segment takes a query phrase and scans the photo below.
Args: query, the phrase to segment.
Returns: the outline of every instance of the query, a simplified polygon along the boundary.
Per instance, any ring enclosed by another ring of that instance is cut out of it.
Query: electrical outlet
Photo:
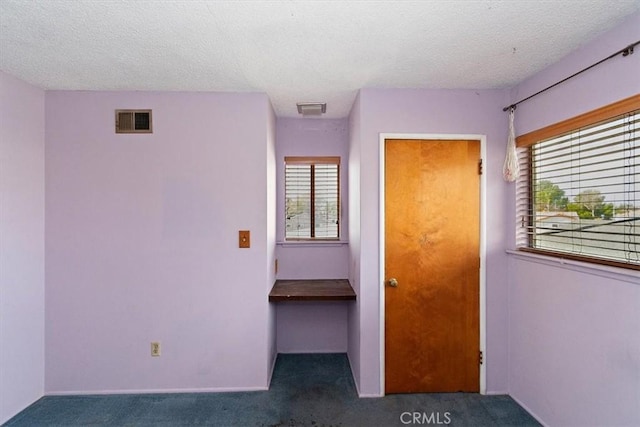
[[[151,342],[151,356],[154,357],[159,357],[161,354],[161,346],[160,342]]]

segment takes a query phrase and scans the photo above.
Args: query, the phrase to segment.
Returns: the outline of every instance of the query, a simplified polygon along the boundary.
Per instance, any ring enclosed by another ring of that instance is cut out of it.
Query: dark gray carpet
[[[536,426],[540,425],[509,396],[485,396],[467,393],[389,395],[383,398],[358,399],[346,354],[282,355],[278,356],[270,390],[261,392],[175,394],[64,396],[47,396],[39,400],[7,422],[5,426],[242,426],[388,426],[421,425],[477,426]]]

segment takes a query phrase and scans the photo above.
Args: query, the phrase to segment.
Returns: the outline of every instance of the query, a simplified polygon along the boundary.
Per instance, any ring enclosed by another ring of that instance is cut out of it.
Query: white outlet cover
[[[151,356],[153,357],[157,357],[161,355],[161,343],[159,342],[151,342]]]

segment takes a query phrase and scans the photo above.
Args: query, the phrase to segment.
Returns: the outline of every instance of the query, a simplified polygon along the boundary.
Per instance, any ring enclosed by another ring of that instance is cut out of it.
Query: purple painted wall
[[[279,353],[347,353],[347,310],[350,303],[346,302],[289,302],[277,304],[277,349]]]
[[[637,45],[635,53],[626,57],[619,56],[580,75],[518,106],[516,112],[516,133],[520,135],[620,100],[640,92],[640,81],[638,70],[640,59]],[[553,65],[512,89],[511,94],[511,103],[522,99],[600,60],[640,39],[640,12],[629,17],[618,26],[591,42],[584,45],[559,62]]]
[[[380,387],[379,268],[379,133],[479,134],[487,136],[487,156],[485,160],[487,187],[486,201],[488,208],[486,223],[488,238],[486,244],[487,337],[486,342],[487,386],[488,392],[507,392],[507,373],[504,368],[507,362],[507,296],[505,240],[505,210],[497,207],[505,206],[509,186],[502,180],[501,172],[507,133],[507,117],[501,110],[508,98],[506,91],[381,89],[362,89],[360,93],[358,108],[351,113],[352,120],[360,120],[351,137],[351,153],[359,157],[359,161],[352,159],[350,164],[356,167],[349,172],[359,174],[359,187],[351,187],[352,197],[360,206],[359,223],[351,237],[359,246],[352,249],[352,257],[360,260],[352,275],[359,293],[359,349],[353,349],[359,356],[359,390],[362,395],[377,395],[381,393]]]
[[[269,102],[268,108],[266,159],[266,191],[267,199],[266,216],[267,220],[266,225],[267,274],[266,289],[267,296],[270,291],[275,280],[276,246],[276,219],[277,192],[276,169],[276,120],[275,112]],[[273,304],[269,304],[268,309],[267,336],[268,353],[267,366],[268,382],[270,382],[277,355],[277,340],[276,308]]]
[[[359,388],[361,380],[360,369],[361,348],[360,341],[360,316],[361,306],[360,289],[361,223],[360,218],[361,212],[360,208],[361,204],[360,180],[361,120],[361,110],[360,95],[359,92],[349,115],[349,188],[351,189],[348,202],[349,210],[349,279],[355,292],[358,296],[356,302],[348,307],[348,355],[355,382],[359,395],[364,396]]]
[[[312,279],[347,278],[349,253],[348,242],[349,229],[348,212],[348,123],[346,119],[337,119],[282,118],[277,120],[277,140],[276,147],[277,169],[277,239],[278,279]],[[284,160],[285,156],[341,156],[341,195],[342,199],[341,218],[341,243],[286,243],[284,236]],[[295,303],[286,303],[276,304],[277,316],[277,350],[282,353],[334,352],[347,352],[347,312],[349,303],[332,304],[322,302],[301,304]]]
[[[0,71],[0,425],[43,395],[44,389],[44,162],[44,113],[45,97],[44,92]]]
[[[635,272],[622,273],[621,269],[583,268],[513,254],[509,260],[509,393],[546,425],[626,425],[640,425],[640,276]],[[640,53],[635,53],[625,58],[617,57],[550,91],[518,106],[516,126],[518,135],[640,93]],[[640,39],[640,14],[635,14],[623,23],[517,87],[512,93],[513,102],[579,70]],[[512,193],[511,202],[506,205],[507,217],[515,217]],[[508,247],[513,247],[515,241],[511,238]]]
[[[349,232],[348,193],[348,123],[346,119],[310,119],[282,118],[277,120],[277,141],[276,146],[277,168],[277,236],[278,242],[277,255],[279,262],[278,279],[348,278],[348,238]],[[341,240],[346,244],[306,243],[286,243],[284,235],[284,160],[285,156],[341,156],[341,195],[342,199],[341,218]]]
[[[265,94],[120,92],[57,92],[46,93],[46,364],[45,389],[47,393],[81,393],[139,391],[265,389],[269,381],[268,359],[273,355],[273,318],[266,295],[273,282],[273,257],[274,229],[267,223],[272,220],[273,190],[273,114]],[[114,110],[120,108],[153,108],[153,135],[127,135],[114,133]],[[251,230],[251,249],[238,249],[238,230]],[[150,341],[161,341],[162,357],[150,357]]]

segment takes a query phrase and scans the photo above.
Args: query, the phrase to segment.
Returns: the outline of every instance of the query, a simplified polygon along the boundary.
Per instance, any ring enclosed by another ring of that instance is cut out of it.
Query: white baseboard
[[[543,421],[541,417],[540,417],[534,412],[525,404],[519,399],[513,395],[509,394],[510,397],[515,401],[523,408],[534,418],[543,426],[546,427],[548,424]]]
[[[173,394],[196,393],[222,393],[237,392],[260,391],[267,391],[269,387],[215,387],[213,388],[190,388],[168,389],[145,389],[101,390],[86,390],[64,391],[49,391],[45,392],[44,396],[69,396],[76,395],[80,396],[97,395],[109,395],[132,394]]]
[[[277,360],[278,353],[276,351],[275,357],[273,357],[273,361],[272,364],[270,371],[269,377],[267,385],[267,389],[269,389],[273,378],[273,375],[274,373]]]
[[[278,352],[280,354],[343,354],[347,353],[347,350],[333,349],[303,349],[297,350],[293,349],[285,350],[279,349]]]
[[[359,385],[355,378],[354,371],[350,358],[347,351],[347,357],[349,364],[352,376],[357,393],[359,398],[377,398],[384,397],[384,394],[364,394],[360,392]]]
[[[506,395],[510,394],[505,390],[506,391],[497,391],[493,390],[495,391],[486,391],[485,395]]]
[[[34,403],[36,402],[44,396],[45,395],[41,394],[36,399],[31,402],[27,404],[23,404],[17,407],[18,409],[14,409],[10,412],[9,412],[3,416],[5,417],[0,416],[0,426],[4,425],[4,423],[8,421],[30,406]],[[8,408],[4,408],[2,409],[6,409]]]
[[[354,371],[351,360],[347,351],[347,358],[352,376],[353,381],[358,395],[360,397],[359,385],[354,374]]]

